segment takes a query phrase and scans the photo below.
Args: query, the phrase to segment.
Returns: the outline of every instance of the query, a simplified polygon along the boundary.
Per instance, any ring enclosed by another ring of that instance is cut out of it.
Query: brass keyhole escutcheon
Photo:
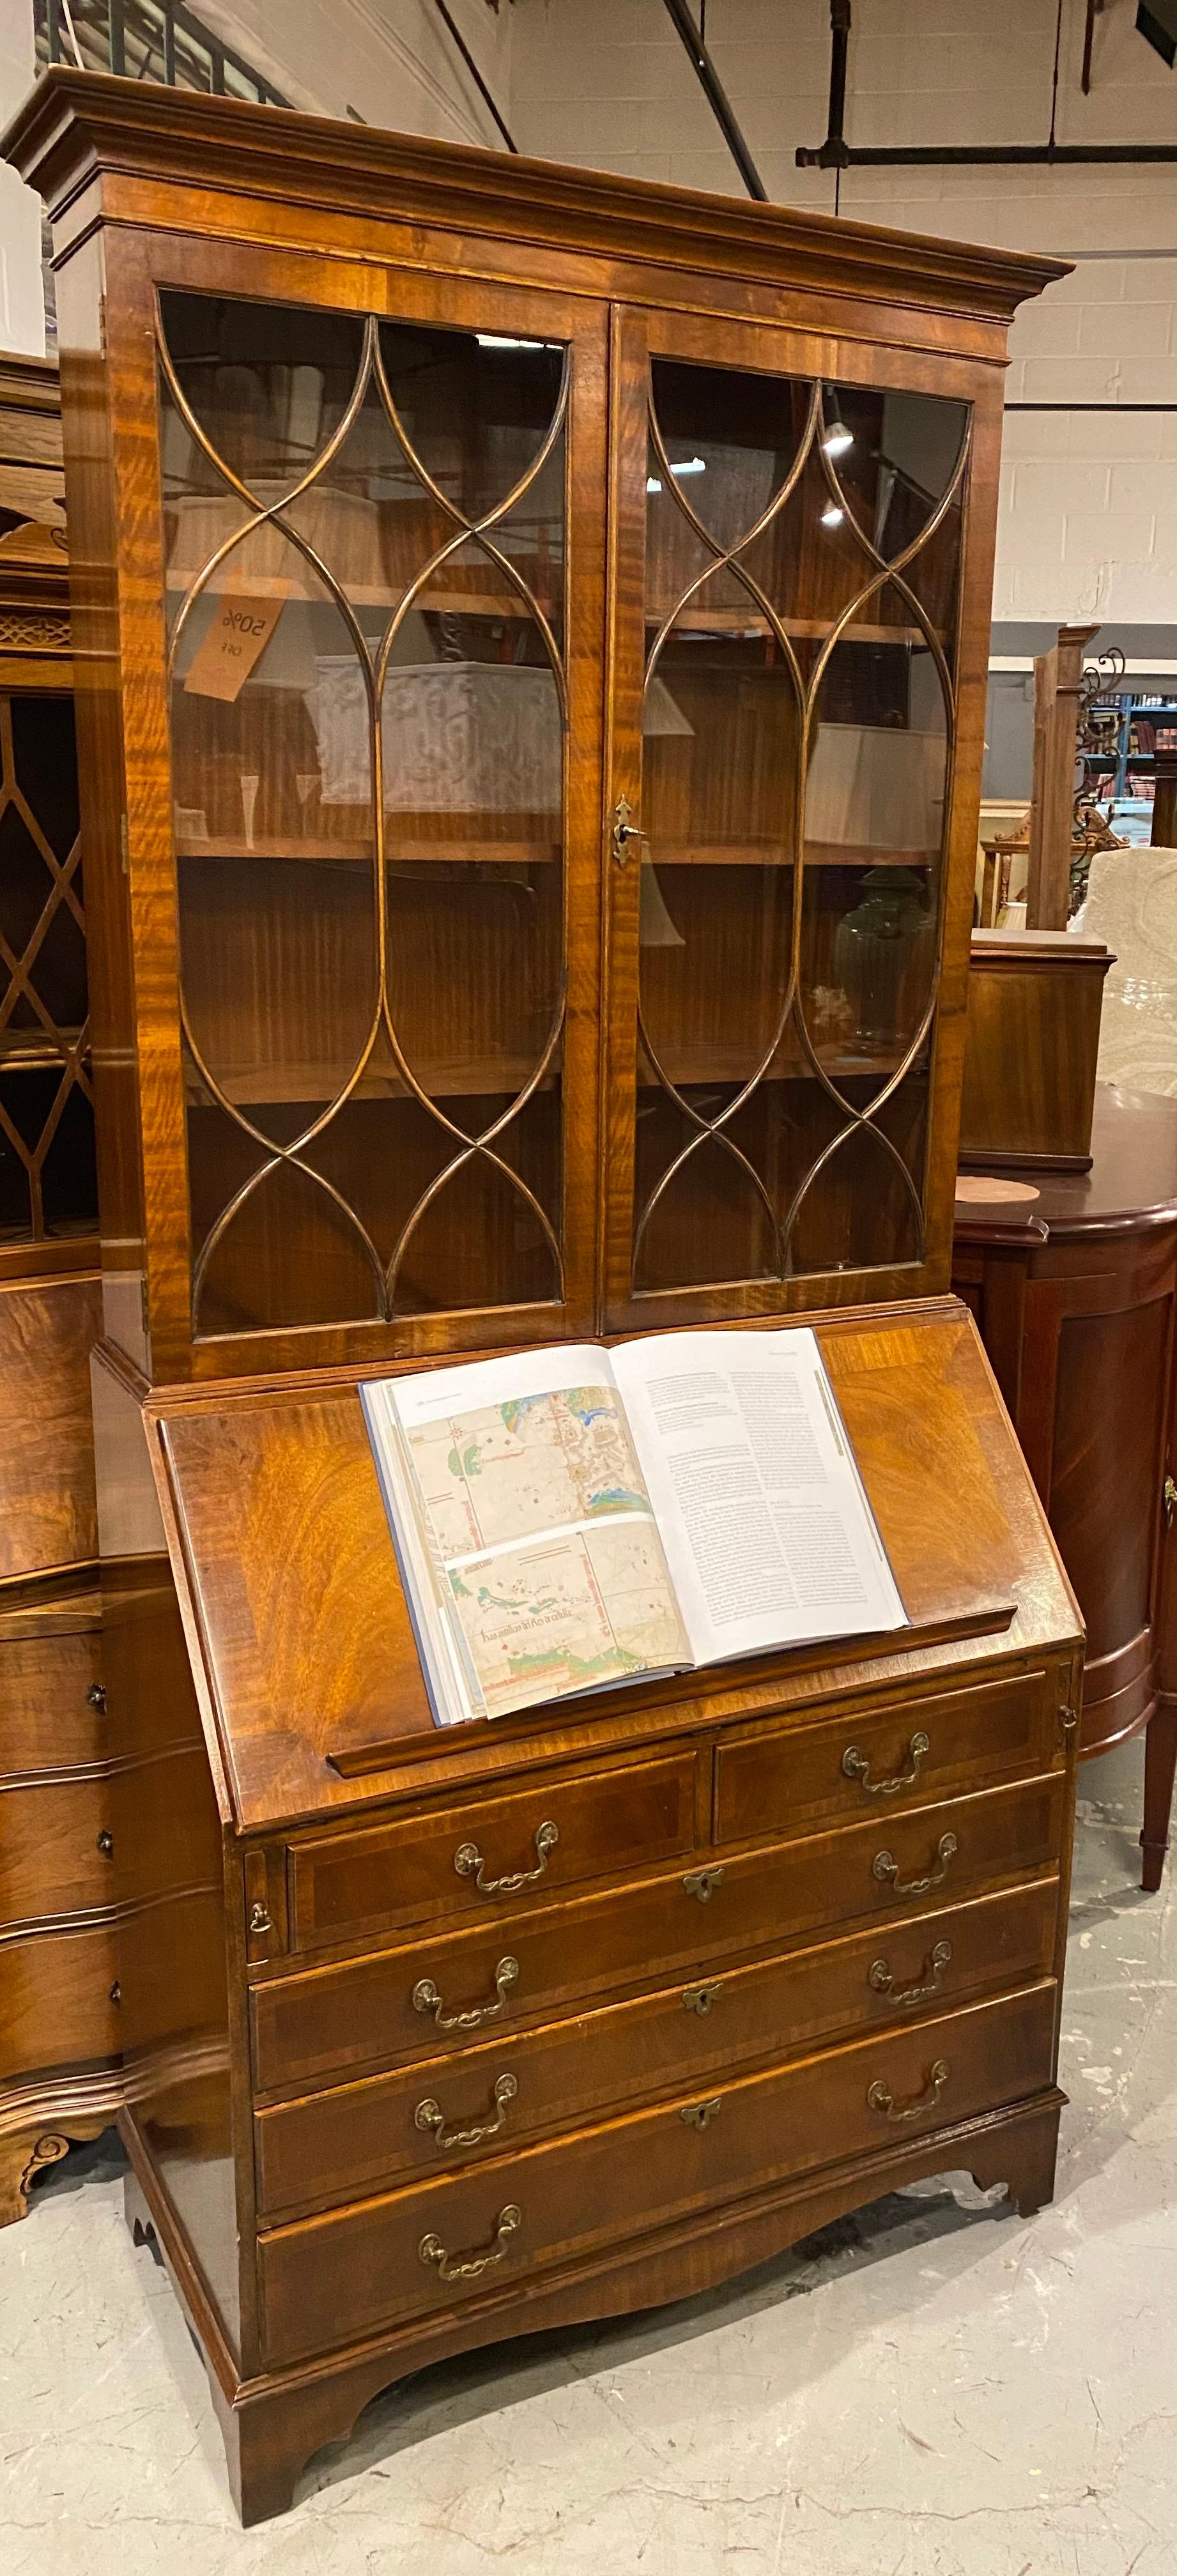
[[[679,2116],[682,2124],[698,2131],[703,2131],[718,2117],[722,2107],[722,2097],[714,2097],[706,2101],[682,2106]]]

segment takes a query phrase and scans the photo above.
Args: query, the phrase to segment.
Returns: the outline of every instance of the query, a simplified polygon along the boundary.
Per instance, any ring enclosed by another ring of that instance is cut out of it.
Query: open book
[[[680,1331],[617,1346],[567,1345],[362,1384],[360,1392],[434,1714],[442,1726],[787,1646],[902,1627],[908,1622],[811,1329]]]

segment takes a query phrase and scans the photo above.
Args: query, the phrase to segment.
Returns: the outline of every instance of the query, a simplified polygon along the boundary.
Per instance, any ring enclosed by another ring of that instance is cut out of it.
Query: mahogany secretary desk
[[[1054,266],[212,100],[52,72],[21,112],[6,147],[54,215],[91,862],[105,1333],[94,1382],[127,2107],[131,2219],[154,2230],[205,2357],[243,2517],[280,2510],[308,2456],[387,2382],[448,2352],[697,2292],[906,2178],[964,2167],[1029,2211],[1051,2192],[1061,2096],[1054,2081],[1083,1632],[972,1323],[948,1285],[1006,323]],[[432,1727],[355,1390],[373,1372],[560,1335],[812,1314],[912,1625],[901,1637],[784,1655],[440,1736]]]

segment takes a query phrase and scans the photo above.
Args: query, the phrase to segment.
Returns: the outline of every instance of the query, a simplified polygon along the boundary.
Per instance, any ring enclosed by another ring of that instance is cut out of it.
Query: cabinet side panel
[[[106,288],[104,244],[96,235],[71,256],[59,273],[57,294],[70,561],[80,805],[85,862],[88,956],[105,1332],[141,1366],[148,1366],[143,1311],[144,1254],[143,1187],[138,1138],[138,1080],[127,886],[115,508],[107,382],[103,346]]]
[[[106,1703],[113,1776],[110,1784],[127,2111],[160,2192],[165,2195],[235,2351],[241,2349],[236,2194],[232,2140],[222,1836],[170,1564],[163,1548],[139,1407],[99,1363],[96,1367],[96,1454],[103,1553],[101,1570]]]
[[[1161,1481],[1160,1456],[1163,1432],[1155,1392],[1165,1379],[1170,1313],[1167,1299],[1116,1314],[1074,1315],[1064,1319],[1060,1333],[1051,1500],[1052,1525],[1088,1624],[1088,1662],[1097,1663],[1127,1646],[1149,1626],[1155,1504]],[[1103,1425],[1116,1436],[1102,1448],[1094,1427]]]

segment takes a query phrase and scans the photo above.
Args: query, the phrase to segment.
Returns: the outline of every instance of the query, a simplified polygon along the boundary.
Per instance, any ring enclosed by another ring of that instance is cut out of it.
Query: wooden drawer
[[[542,2266],[567,2261],[769,2186],[827,2162],[885,2151],[896,2141],[1031,2096],[1051,2082],[1056,1988],[1046,1981],[1020,1994],[867,2039],[533,2147],[460,2173],[273,2231],[258,2240],[259,2274],[265,2357],[272,2367],[351,2341],[390,2322],[511,2284]]]
[[[96,1267],[93,1273],[0,1286],[0,1580],[94,1563],[98,1555],[88,1355],[102,1330],[101,1282]]]
[[[86,1777],[0,1788],[0,1925],[109,1905],[115,1894],[111,1858],[98,1839],[109,1833],[109,1781]]]
[[[100,1760],[104,1752],[104,1720],[86,1696],[98,1680],[100,1639],[96,1631],[31,1637],[0,1644],[0,1775],[90,1763]]]
[[[452,1913],[498,1913],[530,1885],[546,1896],[572,1882],[627,1871],[692,1848],[695,1836],[694,1795],[697,1756],[692,1751],[653,1761],[622,1764],[596,1774],[537,1779],[510,1792],[401,1817],[367,1830],[321,1835],[292,1844],[288,1851],[290,1943],[293,1950],[341,1942],[370,1932]]]
[[[1064,1781],[1060,1775],[866,1824],[730,1857],[722,1854],[548,1911],[508,1911],[488,1927],[452,1933],[432,1928],[412,1944],[351,1962],[257,1983],[251,1995],[255,2076],[259,2091],[309,2084],[333,2072],[437,2051],[437,2032],[460,2047],[480,2030],[525,2024],[603,1989],[651,1982],[663,1972],[691,1974],[709,1959],[775,1946],[812,1926],[913,1910],[902,1890],[925,1879],[932,1906],[1057,1863],[1063,1827]],[[956,1848],[941,1858],[946,1837]],[[474,2017],[454,2026],[453,2014]]]
[[[47,2069],[68,2067],[116,2057],[121,2045],[118,2009],[109,1992],[116,1976],[113,1925],[101,1920],[67,1932],[44,1932],[0,1940],[0,2085]]]
[[[596,2010],[380,2077],[263,2111],[254,2117],[258,2210],[266,2216],[330,2200],[354,2199],[407,2177],[500,2154],[518,2139],[572,2124],[604,2109],[683,2087],[717,2069],[772,2058],[832,2033],[900,2021],[1050,1972],[1055,1939],[1057,1880],[1047,1880],[918,1919],[909,1919],[749,1965],[720,1966],[709,1979]]]
[[[1065,1753],[1057,1712],[1065,1695],[1057,1670],[1048,1668],[843,1716],[817,1725],[752,1730],[727,1737],[716,1753],[715,1834],[718,1841],[762,1838],[768,1830],[799,1829],[819,1817],[886,1815],[987,1779],[1008,1780],[1013,1772],[1061,1767]]]

